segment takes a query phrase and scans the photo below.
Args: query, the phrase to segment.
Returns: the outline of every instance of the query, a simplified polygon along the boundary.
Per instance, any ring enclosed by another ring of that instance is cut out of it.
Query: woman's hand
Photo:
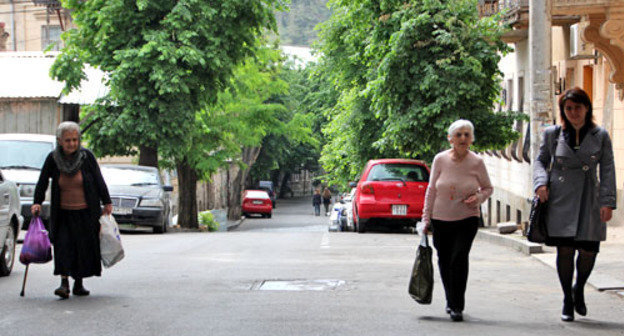
[[[113,208],[112,204],[106,204],[103,209],[102,213],[103,217],[105,215],[111,215]]]
[[[41,212],[41,205],[39,204],[33,204],[31,207],[31,212],[33,216],[38,216]]]
[[[544,185],[541,185],[536,191],[536,193],[539,198],[541,203],[548,201],[549,193],[549,192],[548,188]]]
[[[470,208],[477,208],[479,204],[479,200],[476,194],[474,194],[463,200],[463,203],[467,205]]]
[[[601,207],[600,212],[600,218],[602,222],[608,222],[612,217],[612,208],[610,207]]]

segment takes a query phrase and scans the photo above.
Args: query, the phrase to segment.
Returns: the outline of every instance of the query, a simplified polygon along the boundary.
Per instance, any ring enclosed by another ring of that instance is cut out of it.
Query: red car
[[[417,160],[401,159],[379,159],[369,161],[366,165],[360,180],[357,184],[353,204],[354,221],[358,232],[365,232],[367,226],[373,222],[401,226],[416,226],[417,222],[421,220],[426,190],[428,185],[429,177],[429,169],[425,163]]]
[[[243,195],[242,210],[243,215],[248,216],[251,214],[259,214],[263,217],[271,218],[273,209],[272,202],[267,192],[263,190],[245,190]]]

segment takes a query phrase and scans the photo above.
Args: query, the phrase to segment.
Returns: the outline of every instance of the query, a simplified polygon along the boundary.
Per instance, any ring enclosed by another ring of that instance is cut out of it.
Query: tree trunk
[[[140,146],[139,147],[140,151],[139,160],[139,165],[146,166],[150,166],[158,168],[158,149],[156,146],[154,147],[142,145]]]
[[[198,218],[197,197],[196,193],[198,176],[196,172],[185,160],[177,163],[178,180],[179,188],[179,200],[178,223],[181,227],[188,228],[198,228]]]
[[[228,202],[228,219],[233,220],[238,220],[241,216],[242,192],[243,188],[251,167],[256,161],[260,152],[261,147],[245,147],[242,151],[242,161],[248,166],[245,168],[239,168],[238,166],[234,166],[231,170],[230,175],[230,190]]]
[[[279,198],[285,198],[288,193],[292,196],[292,190],[289,184],[288,183],[291,176],[291,172],[286,172],[283,176],[281,180],[280,187]]]

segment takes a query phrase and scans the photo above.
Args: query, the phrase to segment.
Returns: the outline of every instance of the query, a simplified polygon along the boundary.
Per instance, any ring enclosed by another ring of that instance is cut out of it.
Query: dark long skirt
[[[101,275],[101,260],[99,240],[99,223],[94,221],[90,215],[88,209],[80,210],[66,210],[60,209],[56,225],[56,235],[54,245],[54,263],[55,265],[54,274],[70,276],[74,278],[82,278]]]

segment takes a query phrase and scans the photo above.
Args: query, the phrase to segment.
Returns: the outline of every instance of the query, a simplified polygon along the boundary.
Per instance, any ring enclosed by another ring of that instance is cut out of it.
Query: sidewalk
[[[600,291],[605,291],[614,292],[624,299],[624,226],[610,226],[607,231],[607,240],[601,243],[600,252],[598,255],[594,269],[588,281],[589,284]],[[477,239],[483,239],[501,245],[509,247],[525,254],[529,255],[554,269],[556,268],[556,248],[528,242],[528,241],[517,232],[513,234],[499,234],[494,227],[481,228]]]

